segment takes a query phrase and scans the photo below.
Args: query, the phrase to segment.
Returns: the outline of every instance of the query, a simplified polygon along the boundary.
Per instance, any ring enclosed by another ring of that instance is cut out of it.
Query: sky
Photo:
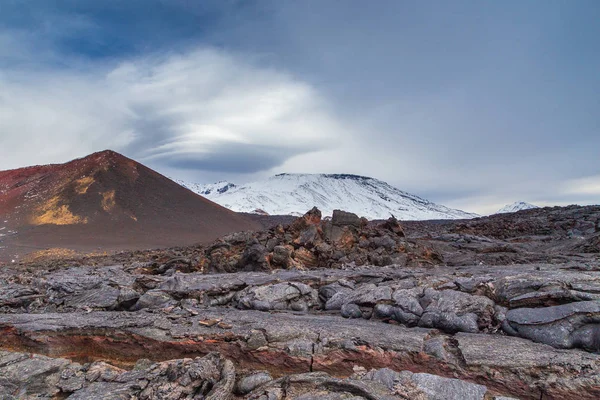
[[[0,0],[0,170],[65,161],[109,148],[137,160],[170,177],[201,183],[225,180],[240,184],[280,173],[350,173],[374,177],[434,202],[486,215],[513,201],[526,201],[539,205],[600,204],[600,2],[596,0],[458,0],[390,1],[254,0]]]

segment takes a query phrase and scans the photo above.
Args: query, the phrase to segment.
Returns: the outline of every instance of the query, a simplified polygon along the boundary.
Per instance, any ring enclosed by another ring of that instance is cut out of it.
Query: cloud
[[[563,192],[565,195],[588,196],[596,196],[600,197],[600,175],[595,175],[597,176],[592,176],[570,180],[566,182],[563,186]]]
[[[114,64],[97,65],[82,70],[49,68],[34,71],[6,70],[0,80],[0,130],[4,132],[0,154],[0,168],[18,167],[25,164],[55,162],[110,147],[149,164],[214,172],[253,173],[270,169],[282,164],[289,158],[328,147],[343,131],[341,124],[329,114],[326,103],[312,86],[278,70],[257,66],[231,53],[206,47],[193,49],[185,53],[157,54],[134,58]]]

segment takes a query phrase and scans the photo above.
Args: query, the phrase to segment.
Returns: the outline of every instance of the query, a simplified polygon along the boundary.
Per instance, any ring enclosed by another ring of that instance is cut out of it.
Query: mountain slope
[[[411,194],[399,190],[382,181],[366,177],[344,174],[279,174],[265,180],[238,186],[225,182],[207,185],[183,184],[198,193],[226,207],[239,212],[261,213],[263,211],[272,215],[300,215],[315,205],[326,215],[331,215],[334,209],[342,209],[370,219],[387,219],[391,214],[400,219],[409,220],[473,218],[477,215],[435,204]]]
[[[539,208],[538,206],[528,203],[520,201],[505,206],[496,212],[496,214],[509,213],[525,210]]]
[[[1,238],[0,246],[9,247],[1,250],[11,251],[18,247],[36,249],[50,247],[65,247],[79,250],[173,246],[209,241],[227,233],[258,228],[257,224],[194,193],[152,170],[115,152],[103,151],[65,164],[30,167],[0,172],[0,227],[17,233]]]

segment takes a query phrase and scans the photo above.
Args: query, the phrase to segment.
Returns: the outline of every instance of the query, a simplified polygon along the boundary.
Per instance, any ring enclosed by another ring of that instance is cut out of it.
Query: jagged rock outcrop
[[[208,272],[265,271],[281,268],[291,268],[308,269],[336,267],[349,263],[357,265],[371,264],[376,265],[439,264],[443,258],[433,250],[423,245],[407,241],[400,223],[393,217],[379,224],[372,225],[354,214],[336,210],[331,220],[325,221],[321,219],[321,212],[314,208],[288,226],[279,225],[264,232],[233,234],[222,238],[193,257],[193,270]],[[161,273],[167,269],[158,267]]]

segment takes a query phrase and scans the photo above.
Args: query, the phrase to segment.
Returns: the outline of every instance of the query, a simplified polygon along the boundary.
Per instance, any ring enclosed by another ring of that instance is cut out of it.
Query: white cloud
[[[0,78],[0,131],[2,135],[0,150],[0,169],[12,168],[35,163],[60,162],[98,150],[110,147],[147,162],[168,164],[184,158],[190,169],[199,161],[198,168],[219,170],[219,151],[230,157],[243,156],[235,146],[246,146],[264,159],[263,170],[282,163],[288,158],[328,146],[344,131],[338,121],[329,114],[326,103],[314,88],[280,71],[256,66],[233,54],[205,47],[187,53],[138,58],[117,64],[74,69],[47,68],[24,71],[15,67],[7,69]]]
[[[350,54],[351,59],[337,60],[331,76],[319,70],[307,75],[321,84],[316,86],[289,72],[294,66],[264,67],[265,58],[255,63],[252,54],[235,53],[207,47],[196,48],[184,53],[156,54],[122,60],[87,61],[61,56],[39,35],[0,31],[0,169],[67,160],[110,147],[171,175],[201,182],[229,179],[239,183],[279,172],[311,172],[352,173],[373,176],[442,204],[480,213],[492,212],[506,204],[523,199],[537,205],[597,202],[599,191],[597,176],[561,184],[593,163],[589,162],[576,171],[569,169],[579,149],[562,146],[568,135],[554,135],[554,151],[540,134],[528,138],[528,132],[546,132],[532,124],[505,124],[517,120],[480,81],[452,79],[456,84],[424,91],[411,89],[408,81],[424,79],[393,70],[393,74],[377,76],[367,67],[362,74],[344,74],[351,61],[361,57],[360,52]],[[386,90],[378,89],[377,96],[364,97],[362,90],[378,81],[385,82]],[[526,114],[526,121],[547,120]],[[384,60],[387,54],[369,59]],[[80,25],[88,30],[85,19]],[[335,98],[335,108],[328,102]],[[584,141],[570,140],[577,145]]]
[[[568,195],[582,195],[584,196],[589,195],[596,196],[600,196],[600,175],[595,175],[597,176],[592,176],[570,180],[563,184],[563,192]]]

